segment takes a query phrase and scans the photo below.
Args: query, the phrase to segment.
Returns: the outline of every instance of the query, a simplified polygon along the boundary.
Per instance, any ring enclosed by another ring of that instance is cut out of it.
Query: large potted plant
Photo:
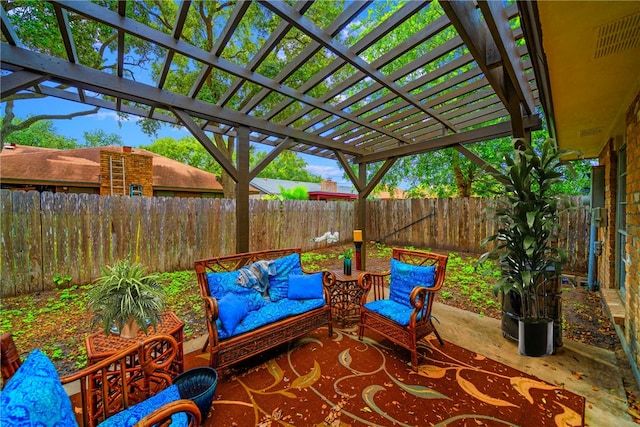
[[[498,258],[501,274],[494,288],[496,294],[503,292],[503,298],[513,291],[518,295],[521,315],[518,321],[519,353],[530,356],[541,356],[553,353],[553,320],[547,316],[545,303],[546,287],[551,286],[550,282],[558,280],[566,255],[557,245],[557,234],[560,229],[559,218],[562,208],[561,200],[551,187],[562,180],[564,168],[573,173],[571,166],[563,163],[560,159],[570,152],[559,150],[554,139],[547,139],[537,151],[525,140],[517,139],[515,149],[504,157],[504,171],[492,174],[505,186],[504,196],[495,211],[496,218],[499,223],[497,233],[484,239],[485,244],[494,243],[493,249],[483,255],[481,259]]]
[[[117,261],[113,266],[103,267],[101,276],[97,279],[95,285],[88,294],[88,307],[96,313],[93,324],[102,323],[106,336],[112,332],[112,328],[116,330],[122,338],[135,338],[140,328],[147,333],[147,326],[151,324],[155,328],[160,321],[160,316],[165,311],[164,296],[164,291],[157,282],[157,276],[152,274],[147,275],[145,267],[139,263],[132,263],[128,258]]]

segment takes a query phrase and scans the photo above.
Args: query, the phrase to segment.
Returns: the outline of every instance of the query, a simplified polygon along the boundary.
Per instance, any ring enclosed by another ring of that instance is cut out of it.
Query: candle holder
[[[353,237],[355,248],[355,255],[356,267],[357,271],[362,269],[361,262],[361,251],[363,240],[362,234],[362,230],[354,230],[353,233]]]

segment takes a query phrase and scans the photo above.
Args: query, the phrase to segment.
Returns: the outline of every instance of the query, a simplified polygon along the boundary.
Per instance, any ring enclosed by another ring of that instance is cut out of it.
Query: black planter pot
[[[562,307],[561,302],[562,284],[560,279],[555,279],[548,282],[548,285],[540,288],[539,296],[540,312],[547,314],[545,316],[553,320],[553,331],[554,351],[563,345],[562,330]],[[519,331],[518,320],[523,316],[521,299],[520,295],[513,289],[508,292],[502,294],[502,317],[501,324],[503,336],[518,341]]]
[[[554,342],[553,319],[543,318],[538,319],[520,319],[518,323],[519,335],[518,348],[520,355],[535,357],[550,355],[554,352]]]

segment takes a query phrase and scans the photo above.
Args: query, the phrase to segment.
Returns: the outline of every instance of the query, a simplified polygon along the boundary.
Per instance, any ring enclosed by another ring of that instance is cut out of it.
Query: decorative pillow
[[[268,293],[271,301],[278,301],[282,299],[287,298],[288,294],[289,274],[303,275],[300,261],[300,257],[298,253],[294,253],[274,260],[272,265],[275,270],[274,275],[269,277],[269,286]]]
[[[297,300],[304,299],[318,299],[323,298],[323,292],[322,273],[313,273],[315,274],[301,275],[291,274],[288,278],[288,298]]]
[[[242,321],[248,313],[247,307],[245,303],[233,293],[228,293],[218,301],[219,316],[222,326],[228,334],[232,334],[235,329]]]
[[[48,357],[35,348],[29,355],[26,360],[7,383],[3,391],[0,395],[0,426],[7,426],[30,425],[37,426],[54,426],[58,427],[77,426],[70,399],[62,386],[57,372]]]
[[[405,305],[410,306],[411,304],[409,300],[411,292],[415,286],[431,287],[434,285],[436,266],[420,266],[407,264],[392,258],[391,261],[391,275],[389,299]]]
[[[135,405],[115,414],[99,424],[99,427],[132,427],[141,420],[166,404],[181,399],[177,385],[172,385],[159,393]],[[187,427],[188,423],[188,419],[186,413],[177,413],[171,416],[172,421],[171,426],[180,427]]]
[[[267,296],[267,290],[269,286],[269,275],[273,275],[275,272],[272,266],[273,261],[269,260],[257,261],[247,266],[243,267],[238,270],[238,276],[237,283],[241,286],[253,289],[262,295]]]

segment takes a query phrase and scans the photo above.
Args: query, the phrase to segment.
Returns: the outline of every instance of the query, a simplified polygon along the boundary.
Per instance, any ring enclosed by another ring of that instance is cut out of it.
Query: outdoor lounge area
[[[433,422],[472,419],[481,420],[487,425],[501,425],[504,421],[519,425],[600,425],[631,426],[635,424],[629,417],[622,377],[614,352],[574,342],[568,342],[551,358],[529,358],[516,354],[517,343],[502,339],[498,320],[480,316],[436,302],[433,312],[445,345],[441,348],[437,341],[428,337],[420,348],[420,363],[416,374],[406,364],[408,356],[405,350],[391,346],[381,338],[363,343],[357,340],[357,324],[337,329],[332,339],[322,330],[227,369],[221,370],[212,394],[207,395],[210,411],[202,417],[204,426],[231,425],[245,426],[287,423],[295,425],[339,425],[331,423],[385,425],[393,420],[407,424],[424,425]],[[207,337],[184,343],[185,370],[209,368],[209,353],[200,351]],[[513,379],[528,378],[532,397],[535,401],[529,409],[515,398],[516,387]],[[457,384],[455,373],[474,373],[453,402],[443,394]],[[429,389],[432,396],[412,397],[408,392],[426,381],[434,383]],[[73,405],[80,405],[78,381],[67,383],[65,390],[72,398]],[[425,400],[451,402],[432,407]],[[545,409],[537,408],[543,399],[549,406]],[[517,403],[510,411],[505,408],[507,402]],[[568,410],[559,412],[555,400]],[[438,416],[437,408],[443,409],[453,405]],[[175,410],[186,410],[184,403]],[[405,406],[398,404],[400,398],[404,399]],[[432,354],[429,348],[441,349]],[[344,346],[352,352],[345,355]]]
[[[100,163],[85,157],[68,170],[69,183],[2,175],[12,186],[0,189],[0,278],[3,390],[0,394],[0,426],[40,421],[87,425],[416,425],[637,426],[640,371],[640,1],[447,1],[387,0],[87,1],[51,0],[44,2],[3,2],[0,8],[0,79],[2,151],[38,144],[45,121],[105,114],[136,122],[150,137],[163,127],[184,131],[205,154],[200,163],[217,170],[201,179],[215,179],[216,199],[194,185],[179,189],[169,177],[154,194],[153,156],[142,155],[135,140],[99,149]],[[334,162],[358,196],[343,200],[253,200],[251,182],[286,152]],[[570,276],[603,301],[602,321],[611,321],[616,352],[561,338],[571,324],[563,315],[563,281]],[[454,253],[490,256],[502,320],[443,304],[447,299],[464,298],[467,307],[478,303],[477,281],[450,274]],[[330,267],[303,269],[316,261],[301,255],[333,244],[349,246]],[[389,182],[396,186],[416,184],[411,199],[374,201],[373,192]],[[587,185],[562,195],[561,183],[574,183],[569,164],[587,159]],[[372,269],[370,251],[386,251],[384,268]],[[464,281],[465,293],[441,292],[449,280]],[[451,193],[431,184],[447,168]],[[58,114],[51,100],[73,104],[73,114]],[[72,317],[49,328],[54,312],[72,311]],[[20,104],[37,101],[48,113],[42,117]],[[25,160],[14,169],[46,168],[47,160],[37,166]],[[47,340],[58,332],[72,343]],[[516,297],[518,309],[504,305]],[[21,299],[17,309],[6,300]]]

